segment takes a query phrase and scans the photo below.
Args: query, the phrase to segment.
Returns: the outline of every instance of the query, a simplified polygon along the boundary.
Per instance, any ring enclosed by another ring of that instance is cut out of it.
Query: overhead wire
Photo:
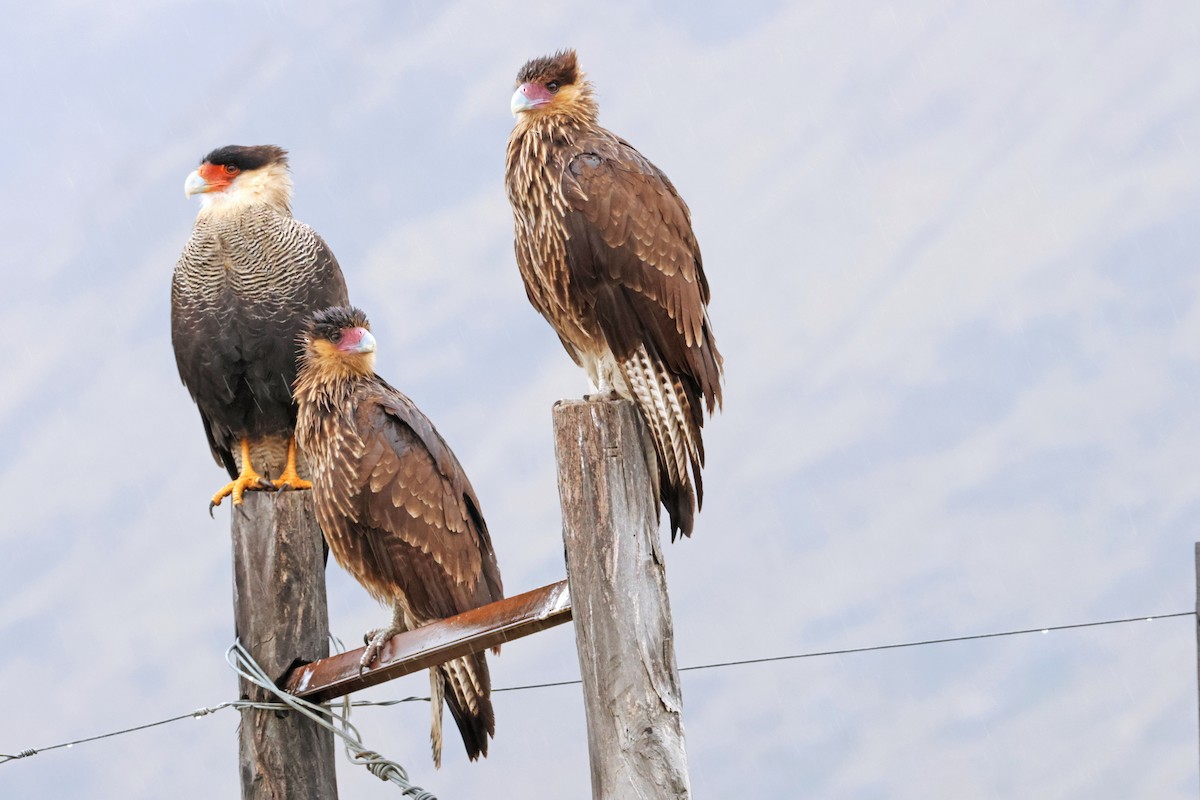
[[[1165,614],[1128,617],[1088,622],[1047,626],[857,647],[833,649],[709,663],[680,667],[679,673],[796,660],[884,651],[970,641],[1109,626],[1195,616],[1197,611],[1184,611]],[[38,748],[31,748],[12,754],[0,753],[0,764],[30,757],[41,753],[141,731],[190,718],[199,718],[227,708],[253,708],[275,710],[286,710],[295,706],[290,703],[265,703],[236,700],[226,702],[144,724]],[[565,680],[494,688],[492,693],[525,691],[581,684],[581,679]],[[409,696],[403,698],[384,700],[359,700],[346,703],[348,707],[383,707],[412,702],[429,701],[428,696]],[[289,695],[289,699],[300,700]]]

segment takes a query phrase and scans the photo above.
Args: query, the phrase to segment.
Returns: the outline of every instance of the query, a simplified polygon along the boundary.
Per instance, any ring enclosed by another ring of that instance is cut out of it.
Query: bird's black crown
[[[313,340],[321,339],[334,340],[334,335],[345,329],[361,327],[369,330],[370,326],[365,312],[355,307],[330,307],[314,314],[307,325],[307,333],[309,338]]]
[[[230,165],[237,167],[241,171],[255,170],[271,164],[282,164],[286,166],[288,162],[288,154],[286,150],[280,147],[273,145],[243,146],[239,145],[227,145],[210,152],[201,162],[222,166]]]

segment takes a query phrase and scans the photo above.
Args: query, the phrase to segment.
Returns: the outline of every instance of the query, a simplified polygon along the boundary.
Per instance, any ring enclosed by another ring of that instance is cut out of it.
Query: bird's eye
[[[227,164],[223,166],[226,174],[231,175],[237,174],[239,172],[239,168],[232,164]]]
[[[333,333],[330,337],[330,341],[335,344],[339,343],[342,338],[342,333],[339,331]]]
[[[559,82],[555,81],[552,81],[548,83],[547,82],[546,87],[551,93],[555,93],[559,90],[560,86]]]

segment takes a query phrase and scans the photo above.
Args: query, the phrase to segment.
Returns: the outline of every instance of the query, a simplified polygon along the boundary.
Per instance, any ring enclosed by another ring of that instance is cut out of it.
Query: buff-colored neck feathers
[[[595,98],[592,83],[586,79],[586,75],[580,71],[576,82],[562,86],[557,92],[551,102],[542,107],[521,113],[517,121],[517,128],[524,130],[533,127],[539,127],[541,123],[561,123],[565,120],[581,125],[595,125],[598,119],[598,104]]]
[[[358,380],[374,377],[375,353],[348,353],[338,350],[334,344],[324,338],[305,342],[300,359],[300,367],[295,387],[296,398],[318,403],[322,396],[331,397],[339,393],[339,389],[348,389]]]

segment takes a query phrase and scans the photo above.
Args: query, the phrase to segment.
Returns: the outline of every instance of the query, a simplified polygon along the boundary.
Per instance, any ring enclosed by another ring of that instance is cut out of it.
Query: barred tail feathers
[[[652,357],[643,346],[621,364],[622,375],[649,429],[654,442],[660,470],[660,499],[670,515],[672,540],[680,533],[690,537],[693,529],[695,512],[703,501],[701,470],[704,460],[703,444],[701,436],[702,414],[698,397],[692,397],[678,376],[673,375],[659,359]]]
[[[443,689],[433,710],[434,720],[431,736],[435,762],[440,768],[442,697],[449,708],[462,737],[468,757],[473,761],[488,754],[488,737],[493,737],[495,731],[494,712],[490,697],[491,690],[489,670],[484,653],[477,653],[442,664],[431,671],[431,685],[437,682]]]

